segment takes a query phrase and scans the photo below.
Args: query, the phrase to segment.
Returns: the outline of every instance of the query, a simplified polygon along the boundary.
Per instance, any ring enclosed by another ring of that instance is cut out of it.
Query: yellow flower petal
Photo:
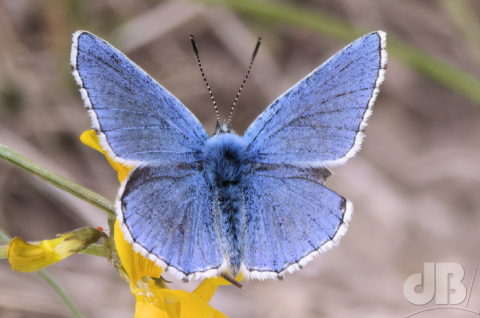
[[[120,260],[129,280],[132,289],[136,288],[137,282],[144,277],[150,277],[159,278],[163,270],[152,261],[146,258],[139,253],[135,252],[131,244],[125,240],[120,224],[116,221],[114,228],[114,236],[115,244]]]
[[[95,130],[91,129],[86,131],[81,134],[80,138],[81,142],[90,147],[100,152],[105,156],[109,163],[112,167],[117,173],[118,180],[121,182],[127,177],[129,172],[132,168],[132,167],[124,165],[120,163],[113,160],[103,148],[100,143],[98,136]]]
[[[153,262],[134,251],[132,247],[125,239],[119,223],[116,221],[114,231],[115,243],[120,260],[124,268],[129,281],[132,292],[135,296],[136,300],[135,318],[163,317],[174,318],[189,318],[193,317],[204,318],[227,318],[222,313],[211,307],[208,303],[218,286],[229,283],[223,279],[210,279],[203,282],[195,292],[189,293],[183,290],[175,290],[166,288],[162,288],[156,285],[154,280],[149,277],[159,278],[162,273],[162,269]]]
[[[22,239],[18,237],[14,237],[10,242],[8,246],[8,260],[11,265],[12,270],[27,272],[35,271],[59,261],[62,259],[54,250],[51,246],[56,244],[55,239],[51,242],[43,242],[37,245],[27,243]]]
[[[9,242],[7,256],[13,270],[24,272],[30,272],[38,270],[62,260],[84,249],[89,245],[100,239],[100,231],[90,228],[84,228],[64,234],[55,239],[42,241],[38,243],[28,243],[18,237],[14,238]]]
[[[144,296],[136,296],[135,313],[135,318],[170,318],[171,316],[165,311],[161,309],[154,304],[146,300]]]
[[[165,308],[171,318],[189,318],[193,317],[204,318],[225,318],[227,317],[217,310],[211,307],[207,302],[191,293],[189,293],[183,290],[175,290],[163,288],[152,288],[151,291],[156,299],[163,299]]]
[[[222,277],[217,277],[213,278],[205,279],[192,293],[203,300],[207,302],[209,302],[213,296],[219,286],[224,285],[230,285],[231,283],[226,280]],[[239,274],[236,279],[237,281],[241,281],[243,277],[242,274]]]

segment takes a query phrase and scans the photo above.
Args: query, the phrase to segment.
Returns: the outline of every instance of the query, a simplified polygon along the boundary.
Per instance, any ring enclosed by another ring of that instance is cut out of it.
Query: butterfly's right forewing
[[[253,161],[265,163],[285,163],[301,166],[330,166],[342,164],[357,153],[362,143],[364,129],[383,78],[386,65],[385,32],[379,31],[365,35],[347,46],[273,102],[248,128],[243,137],[248,144],[247,150],[254,156]]]

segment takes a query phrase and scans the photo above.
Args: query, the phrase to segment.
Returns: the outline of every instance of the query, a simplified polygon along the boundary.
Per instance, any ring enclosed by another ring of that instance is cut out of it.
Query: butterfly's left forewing
[[[180,101],[123,54],[103,40],[88,32],[79,31],[74,33],[71,58],[71,63],[73,74],[78,85],[85,105],[89,110],[93,127],[98,133],[103,146],[116,161],[133,164],[141,162],[191,162],[198,161],[198,156],[208,136],[201,124],[195,117]]]

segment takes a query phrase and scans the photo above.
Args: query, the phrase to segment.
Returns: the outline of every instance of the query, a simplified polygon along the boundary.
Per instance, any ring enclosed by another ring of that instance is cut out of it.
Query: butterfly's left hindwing
[[[220,248],[218,227],[215,221],[212,202],[212,190],[207,184],[204,176],[199,170],[198,164],[176,165],[141,166],[133,170],[126,185],[117,202],[118,217],[128,240],[134,243],[135,248],[164,268],[169,267],[172,272],[182,278],[202,278],[214,275],[222,265],[223,257]]]

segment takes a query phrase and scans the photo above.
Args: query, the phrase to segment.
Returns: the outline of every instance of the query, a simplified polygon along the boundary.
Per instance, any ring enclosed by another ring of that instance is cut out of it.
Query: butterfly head
[[[219,122],[221,123],[217,123],[216,130],[215,129],[215,134],[233,133],[232,129],[228,123],[224,122]]]

